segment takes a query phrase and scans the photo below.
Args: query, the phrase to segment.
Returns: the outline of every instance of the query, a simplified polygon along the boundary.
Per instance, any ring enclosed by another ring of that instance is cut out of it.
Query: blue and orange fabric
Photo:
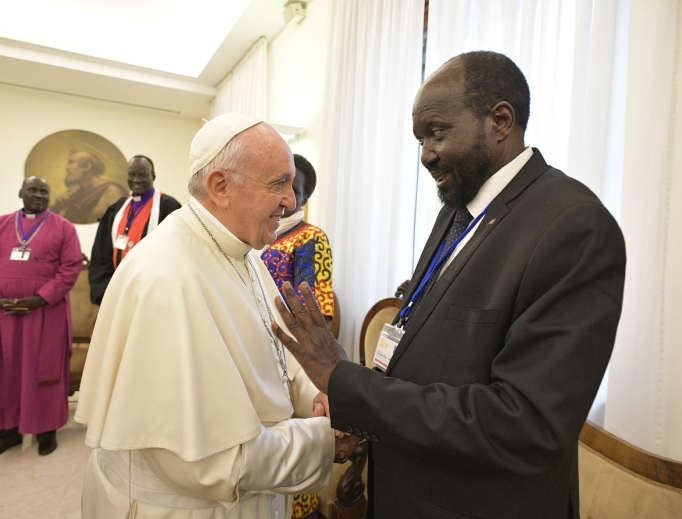
[[[332,285],[332,255],[330,246],[326,235],[322,229],[304,222],[279,238],[261,256],[280,291],[285,281],[291,282],[298,296],[302,300],[299,286],[304,281],[309,284],[321,310],[325,316],[332,317],[334,312],[334,303]]]

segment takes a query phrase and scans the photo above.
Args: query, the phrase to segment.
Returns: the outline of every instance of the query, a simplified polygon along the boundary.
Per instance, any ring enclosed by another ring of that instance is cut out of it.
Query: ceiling
[[[238,62],[250,47],[263,35],[270,42],[285,26],[282,12],[287,0],[23,0],[0,3],[0,84],[56,93],[143,108],[186,117],[201,118],[207,115],[210,102],[216,94],[216,86]]]

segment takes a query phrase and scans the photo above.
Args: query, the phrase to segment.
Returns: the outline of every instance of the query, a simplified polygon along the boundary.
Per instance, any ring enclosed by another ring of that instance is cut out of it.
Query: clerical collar
[[[30,219],[34,219],[41,218],[45,213],[48,209],[42,211],[37,213],[26,213],[25,209],[22,208],[22,215],[26,218]]]
[[[193,208],[200,213],[202,219],[208,225],[221,234],[215,237],[220,243],[222,247],[229,256],[236,258],[242,258],[253,248],[239,239],[212,214],[195,198],[191,196],[190,203]]]
[[[132,196],[132,201],[136,203],[142,202],[146,202],[153,196],[155,188],[152,187],[146,192],[139,196]]]

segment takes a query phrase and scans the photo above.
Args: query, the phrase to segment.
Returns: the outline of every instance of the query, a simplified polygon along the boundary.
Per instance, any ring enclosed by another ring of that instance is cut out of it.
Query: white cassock
[[[158,228],[130,252],[115,273],[105,295],[95,327],[82,380],[75,420],[89,424],[85,443],[94,449],[88,464],[83,489],[82,518],[170,518],[288,519],[291,505],[289,495],[320,491],[329,485],[334,454],[334,435],[327,417],[311,418],[313,398],[318,392],[293,357],[286,355],[292,395],[290,399],[275,345],[265,327],[261,315],[268,321],[268,303],[272,315],[278,290],[257,253],[234,236],[194,199],[190,204],[234,264],[234,268],[220,252],[187,205],[167,217]]]

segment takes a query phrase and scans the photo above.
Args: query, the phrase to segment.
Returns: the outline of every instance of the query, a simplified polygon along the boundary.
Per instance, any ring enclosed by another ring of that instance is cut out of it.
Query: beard
[[[464,158],[452,164],[445,164],[438,168],[439,173],[450,175],[454,181],[448,186],[438,189],[438,196],[442,204],[455,209],[463,209],[474,198],[489,176],[492,163],[482,128],[474,145]],[[457,181],[456,170],[462,182]]]
[[[65,177],[64,182],[67,187],[71,187],[79,185],[84,176],[83,172],[76,172],[68,171]]]

